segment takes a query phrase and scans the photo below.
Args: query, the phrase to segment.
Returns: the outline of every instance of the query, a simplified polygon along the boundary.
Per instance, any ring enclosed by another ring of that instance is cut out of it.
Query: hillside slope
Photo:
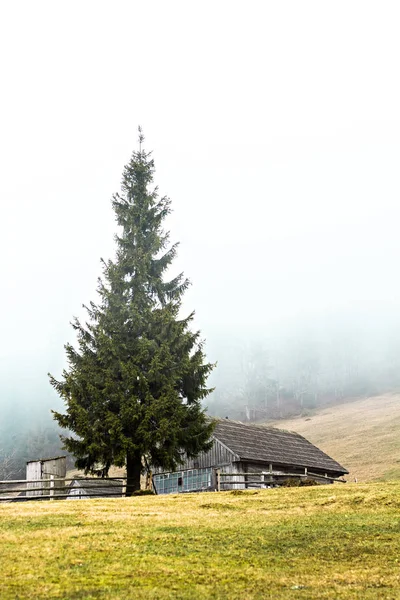
[[[387,394],[328,407],[320,410],[306,417],[299,417],[291,419],[269,422],[273,426],[298,432],[344,466],[350,471],[349,480],[356,478],[360,482],[366,481],[400,479],[400,394]]]

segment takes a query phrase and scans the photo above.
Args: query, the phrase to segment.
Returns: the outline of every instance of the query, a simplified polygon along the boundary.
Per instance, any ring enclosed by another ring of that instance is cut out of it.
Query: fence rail
[[[115,480],[117,481],[126,480],[127,478],[123,476],[117,477],[101,477],[97,478],[93,477],[80,477],[66,478],[58,476],[54,476],[53,480],[48,478],[44,479],[26,480],[27,479],[19,480],[4,480],[0,481],[0,484],[18,484],[39,483],[53,481],[72,481],[107,481]]]
[[[337,482],[346,484],[346,480],[324,474],[311,472],[307,470],[303,473],[294,473],[278,471],[248,472],[226,473],[216,468],[215,473],[215,487],[216,491],[223,491],[229,489],[224,486],[233,486],[238,489],[242,489],[248,487],[256,487],[261,488],[273,485],[281,485],[284,481],[289,479],[308,480],[312,479],[318,481],[332,483]]]
[[[129,483],[128,477],[110,477],[104,478],[82,477],[73,477],[65,478],[57,476],[51,476],[51,478],[32,480],[10,480],[0,481],[0,502],[39,501],[43,500],[109,497],[126,497],[126,488]],[[248,472],[227,473],[213,468],[211,485],[206,491],[222,491],[230,489],[262,488],[282,485],[285,480],[291,479],[306,480],[311,478],[320,482],[338,483],[347,483],[344,479],[305,470],[305,473],[287,473],[280,471]],[[153,479],[150,475],[149,481],[150,487],[156,493],[158,493]],[[77,489],[81,494],[73,493]],[[184,490],[187,492],[200,490]]]
[[[32,480],[10,480],[0,481],[0,502],[31,501],[62,499],[70,498],[73,499],[79,498],[110,497],[121,497],[126,495],[126,487],[129,480],[125,477],[96,478],[84,477],[79,477],[67,478],[52,476],[51,478]],[[83,494],[77,494],[71,493],[75,490],[81,491]]]
[[[243,477],[252,477],[279,478],[301,478],[306,479],[311,477],[316,478],[323,480],[335,481],[336,482],[346,483],[345,479],[336,478],[327,474],[319,474],[308,471],[307,473],[298,473],[271,472],[265,471],[263,472],[248,472],[228,473],[220,472],[219,475],[221,477],[234,477],[238,476]]]

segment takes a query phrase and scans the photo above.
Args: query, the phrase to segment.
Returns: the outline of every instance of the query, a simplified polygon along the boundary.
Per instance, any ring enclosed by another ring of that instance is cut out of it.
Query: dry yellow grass
[[[306,417],[301,417],[270,423],[277,427],[298,432],[344,466],[350,471],[349,481],[355,478],[360,482],[400,479],[400,394],[387,394],[328,407]]]

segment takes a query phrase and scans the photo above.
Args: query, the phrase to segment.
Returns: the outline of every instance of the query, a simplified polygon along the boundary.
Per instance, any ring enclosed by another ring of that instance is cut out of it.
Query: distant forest
[[[2,411],[0,425],[0,480],[25,479],[27,461],[67,454],[62,449],[62,443],[59,436],[61,431],[53,420],[49,408],[37,402],[34,408],[29,410],[16,401],[10,401]],[[73,464],[73,458],[69,456],[68,463],[70,468]]]
[[[400,336],[395,327],[389,331],[381,329],[379,335],[370,331],[368,336],[350,330],[327,337],[314,335],[293,335],[282,339],[249,341],[227,337],[218,352],[220,359],[213,380],[215,391],[208,401],[208,411],[212,415],[247,421],[262,421],[304,414],[313,409],[329,404],[338,404],[352,398],[370,396],[400,389]]]

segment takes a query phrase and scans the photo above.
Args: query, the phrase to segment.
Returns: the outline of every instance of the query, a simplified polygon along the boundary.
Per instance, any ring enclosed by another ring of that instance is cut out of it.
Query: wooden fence
[[[29,480],[12,480],[0,481],[0,502],[17,502],[33,500],[78,499],[104,497],[121,497],[126,496],[127,477],[94,478],[84,477],[65,478],[50,476],[50,478]],[[345,479],[340,479],[307,471],[303,474],[278,472],[274,471],[248,473],[250,472],[227,473],[214,468],[211,487],[207,491],[220,491],[236,489],[263,488],[278,487],[286,484],[287,480],[296,480],[303,482],[312,479],[319,483],[346,483]],[[152,490],[157,493],[154,482],[150,476],[149,483]],[[187,490],[187,492],[195,492],[201,490]]]
[[[225,473],[219,469],[216,469],[214,478],[216,491],[222,491],[230,489],[237,489],[278,487],[284,485],[289,480],[297,480],[301,482],[312,480],[322,484],[338,482],[341,483],[347,483],[344,479],[335,478],[326,474],[322,475],[305,470],[305,474],[277,472],[272,471],[268,472],[249,472]]]
[[[101,478],[78,477],[70,478],[59,478],[52,475],[50,478],[29,480],[12,480],[0,481],[0,502],[17,502],[33,500],[75,499],[84,498],[107,497],[120,497],[125,496],[126,491],[127,477]]]

